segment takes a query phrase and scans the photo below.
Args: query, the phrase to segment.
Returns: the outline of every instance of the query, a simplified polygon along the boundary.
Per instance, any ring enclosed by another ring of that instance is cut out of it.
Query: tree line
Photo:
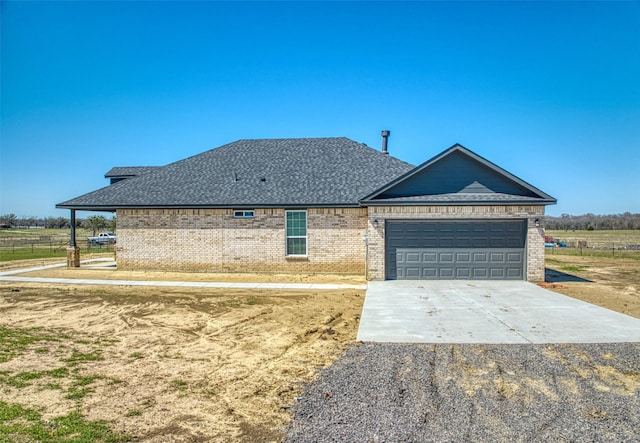
[[[0,228],[35,228],[58,229],[70,229],[70,218],[62,217],[50,217],[40,218],[34,217],[22,218],[18,217],[14,214],[8,214],[0,216]],[[101,215],[91,216],[85,219],[76,218],[76,228],[91,230],[95,234],[99,231],[105,230],[108,231],[115,231],[116,227],[116,217],[109,219]]]
[[[626,212],[622,214],[598,215],[589,213],[581,215],[575,215],[563,214],[559,217],[545,216],[545,228],[552,230],[636,230],[640,229],[640,213],[634,213]]]

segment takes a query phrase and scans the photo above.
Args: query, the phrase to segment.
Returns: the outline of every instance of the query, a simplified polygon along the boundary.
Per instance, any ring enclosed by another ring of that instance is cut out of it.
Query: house
[[[107,175],[112,185],[56,205],[71,210],[73,219],[77,210],[116,211],[118,240],[117,261],[119,269],[153,269],[222,272],[334,273],[363,274],[369,279],[510,279],[540,281],[544,279],[544,234],[542,226],[545,205],[555,204],[555,199],[468,149],[457,144],[416,167],[387,154],[388,131],[384,131],[382,152],[347,138],[320,138],[240,140],[162,167],[144,168],[113,168]]]

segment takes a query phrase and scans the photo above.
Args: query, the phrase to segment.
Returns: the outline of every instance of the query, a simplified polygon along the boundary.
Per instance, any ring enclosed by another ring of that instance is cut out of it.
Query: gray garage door
[[[419,221],[387,220],[386,225],[386,244],[385,263],[387,279],[504,279],[523,280],[525,273],[525,254],[526,220],[458,221]]]

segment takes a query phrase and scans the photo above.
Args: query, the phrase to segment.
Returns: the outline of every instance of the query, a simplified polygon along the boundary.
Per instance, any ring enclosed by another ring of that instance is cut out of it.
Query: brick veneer
[[[285,257],[285,209],[255,209],[255,218],[235,219],[231,209],[132,209],[118,210],[118,238],[117,257],[119,269],[159,269],[210,272],[257,272],[365,274],[365,254],[368,258],[366,273],[368,279],[384,279],[384,228],[386,219],[462,219],[511,218],[528,220],[526,272],[528,281],[544,281],[544,230],[536,227],[534,221],[544,216],[544,206],[430,206],[408,207],[385,206],[365,208],[311,208],[307,210],[308,236],[308,257]],[[368,248],[363,240],[366,232],[368,237]],[[374,229],[373,220],[378,220],[378,227]]]
[[[285,209],[255,209],[255,218],[234,219],[232,209],[130,209],[117,211],[118,239],[117,257],[119,269],[157,269],[212,272],[256,272],[364,274],[365,262],[365,250],[363,236],[367,223],[367,208],[311,208],[307,210],[308,240],[308,256],[302,257],[285,257]]]
[[[544,231],[542,227],[535,227],[535,218],[543,219],[544,213],[544,206],[417,206],[411,207],[389,206],[369,207],[368,248],[367,278],[371,280],[385,279],[384,253],[385,249],[385,220],[390,219],[488,219],[492,218],[503,219],[528,219],[526,254],[527,252],[526,269],[527,281],[544,281]],[[378,220],[378,227],[374,228],[373,221]]]

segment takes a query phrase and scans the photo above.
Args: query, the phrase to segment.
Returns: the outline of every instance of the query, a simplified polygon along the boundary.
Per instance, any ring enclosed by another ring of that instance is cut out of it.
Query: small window
[[[286,211],[286,255],[307,255],[307,211]]]
[[[234,218],[254,218],[255,216],[255,211],[253,210],[234,210]]]

